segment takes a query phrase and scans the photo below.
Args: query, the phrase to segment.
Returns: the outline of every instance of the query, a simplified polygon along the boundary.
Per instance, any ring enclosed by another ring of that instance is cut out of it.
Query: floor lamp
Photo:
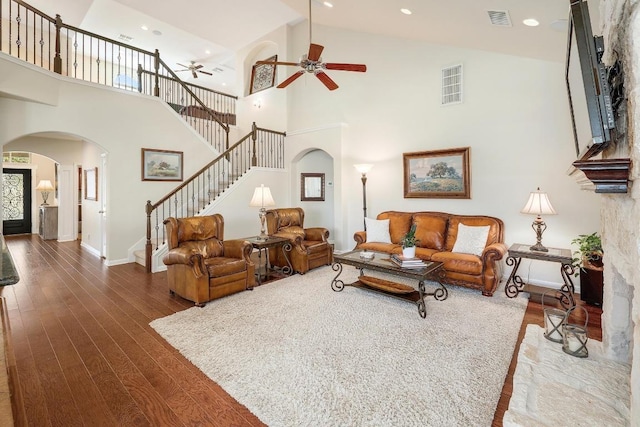
[[[373,166],[372,164],[355,164],[354,166],[361,174],[361,179],[363,187],[363,211],[365,220],[364,221],[364,229],[366,232],[366,219],[367,215],[366,194],[366,184],[367,178],[366,174],[370,171]]]

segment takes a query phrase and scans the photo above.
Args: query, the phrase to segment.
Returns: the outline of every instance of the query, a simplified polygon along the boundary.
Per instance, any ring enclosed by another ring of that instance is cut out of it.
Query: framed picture
[[[92,169],[84,169],[84,199],[89,200],[98,201],[98,168],[96,167]]]
[[[275,72],[276,68],[275,65],[263,64],[255,64],[252,69],[250,88],[250,94],[251,94],[273,87],[275,83]],[[277,55],[268,58],[264,60],[273,62],[277,61]]]
[[[142,181],[183,181],[183,152],[177,151],[149,149],[142,148]]]
[[[470,199],[470,174],[469,157],[470,147],[463,148],[409,153],[403,153],[404,167],[404,198],[449,198]]]
[[[325,173],[301,173],[301,201],[325,201]]]

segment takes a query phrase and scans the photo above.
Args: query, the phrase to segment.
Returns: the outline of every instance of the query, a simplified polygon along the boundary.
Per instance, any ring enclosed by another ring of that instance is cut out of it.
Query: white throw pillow
[[[469,226],[459,223],[458,228],[457,238],[453,248],[452,247],[452,252],[459,253],[466,253],[481,256],[487,242],[490,226]]]
[[[367,242],[372,242],[391,243],[391,240],[389,230],[389,219],[381,220],[376,220],[368,218],[365,218],[366,232],[366,238]]]

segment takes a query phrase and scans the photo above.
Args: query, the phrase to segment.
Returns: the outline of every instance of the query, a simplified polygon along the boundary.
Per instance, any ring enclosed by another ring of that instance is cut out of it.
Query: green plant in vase
[[[412,224],[409,230],[403,237],[401,241],[402,246],[403,250],[403,256],[406,258],[415,258],[415,248],[418,242],[415,235],[416,229],[416,224]]]
[[[580,235],[571,241],[571,245],[577,245],[578,249],[572,253],[579,256],[572,259],[572,263],[575,268],[583,269],[592,266],[601,268],[603,264],[602,260],[603,252],[601,238],[595,231],[594,233],[587,235]],[[576,271],[575,275],[579,275],[579,271]]]

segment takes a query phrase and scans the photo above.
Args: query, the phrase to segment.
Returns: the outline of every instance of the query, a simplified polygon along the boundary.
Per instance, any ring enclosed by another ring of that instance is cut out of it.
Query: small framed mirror
[[[325,201],[325,173],[301,173],[301,201]]]

